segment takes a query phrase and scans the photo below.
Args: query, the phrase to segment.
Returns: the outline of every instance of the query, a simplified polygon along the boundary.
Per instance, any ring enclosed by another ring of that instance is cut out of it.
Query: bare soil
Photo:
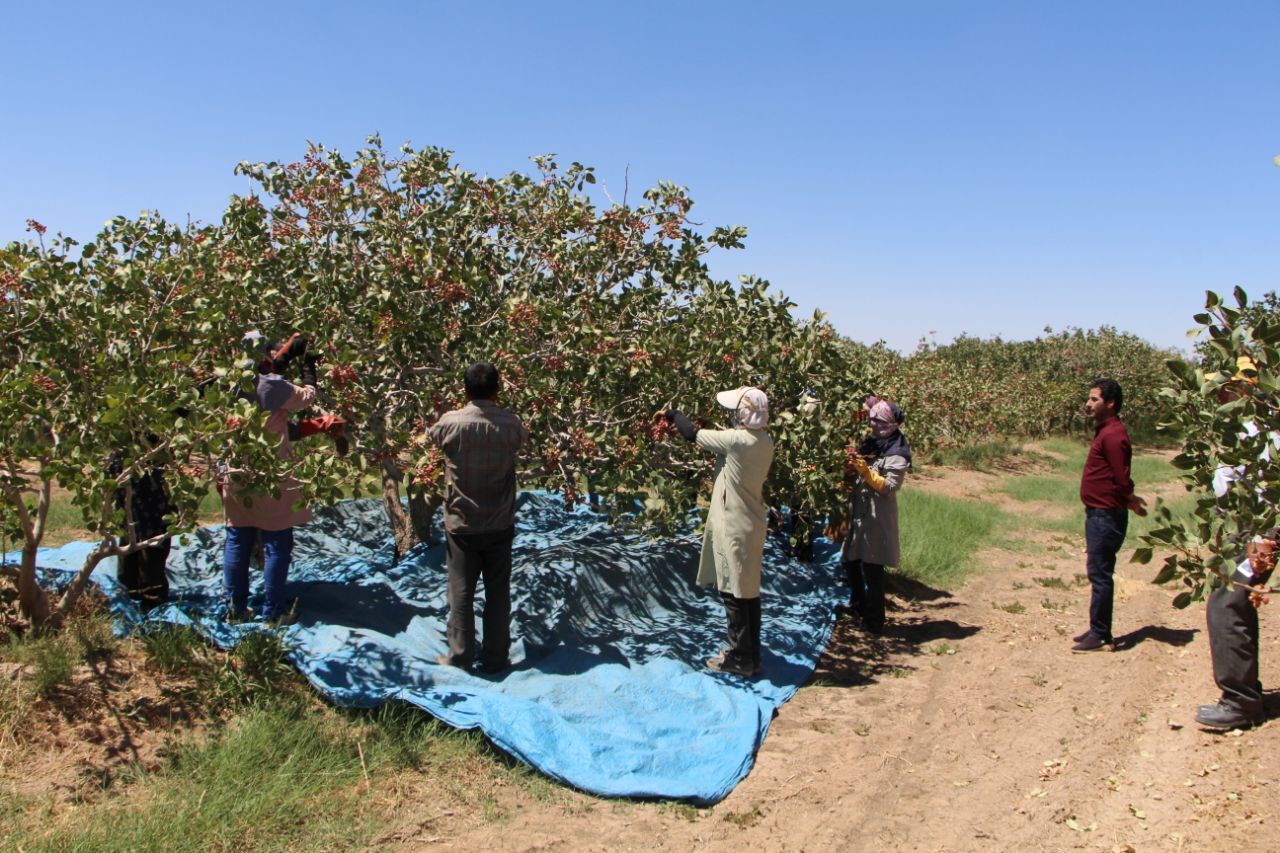
[[[35,800],[54,806],[98,801],[122,776],[158,768],[165,750],[176,738],[192,736],[212,723],[192,701],[194,686],[168,675],[149,672],[139,650],[123,647],[105,660],[76,666],[70,681],[53,689],[48,697],[25,701],[19,717],[6,720],[9,725],[0,740],[0,791],[23,800]],[[32,666],[0,662],[0,691],[15,691],[23,679],[30,679]]]

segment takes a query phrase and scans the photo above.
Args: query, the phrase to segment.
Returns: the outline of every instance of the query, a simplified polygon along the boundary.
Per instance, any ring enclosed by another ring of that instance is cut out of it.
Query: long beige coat
[[[766,512],[762,491],[772,461],[774,448],[772,439],[765,431],[739,428],[724,430],[699,430],[695,439],[698,445],[718,455],[710,507],[705,527],[697,583],[714,584],[719,590],[741,598],[759,597],[763,548],[766,534]]]
[[[900,563],[899,522],[896,494],[901,487],[909,465],[904,457],[895,455],[875,459],[870,465],[871,469],[883,475],[886,481],[885,493],[878,493],[860,478],[851,501],[850,527],[843,546],[842,561],[849,562],[860,560],[877,565],[898,567]]]

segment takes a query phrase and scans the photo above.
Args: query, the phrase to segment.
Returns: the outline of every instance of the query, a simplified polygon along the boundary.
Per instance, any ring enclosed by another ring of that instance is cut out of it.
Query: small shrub
[[[208,647],[203,637],[192,627],[167,624],[149,627],[140,635],[140,640],[150,663],[162,672],[170,674],[193,674],[203,661]]]
[[[245,676],[250,679],[261,683],[274,682],[278,680],[291,678],[295,672],[288,662],[286,657],[288,650],[281,636],[275,632],[265,631],[253,631],[246,635],[237,645],[234,650],[234,656]]]
[[[678,817],[691,822],[698,820],[701,814],[697,807],[686,803],[670,802],[659,805],[659,810],[664,811],[668,811]]]
[[[746,828],[752,826],[765,816],[759,805],[753,804],[751,808],[743,812],[727,812],[723,817],[724,821],[731,823],[741,828]]]
[[[1033,578],[1034,582],[1047,589],[1071,590],[1075,584],[1066,582],[1061,578],[1053,576],[1047,577],[1037,577]]]
[[[32,712],[31,704],[18,678],[0,681],[0,748],[10,742],[15,742],[24,731]]]
[[[58,633],[38,637],[26,642],[23,655],[32,668],[32,687],[37,695],[46,698],[53,694],[59,687],[70,683],[78,657],[78,651],[73,640],[63,633]]]
[[[77,646],[81,658],[87,662],[101,660],[111,657],[118,645],[118,641],[114,633],[109,615],[100,611],[91,613],[78,613],[67,623],[66,630]]]
[[[251,705],[267,699],[296,699],[300,697],[300,676],[286,659],[288,649],[280,635],[272,631],[256,630],[244,636],[217,672],[215,690],[222,703],[233,705]]]
[[[1026,612],[1026,607],[1019,602],[1014,602],[1003,605],[997,604],[993,602],[992,606],[996,609],[1011,614],[1021,614]]]

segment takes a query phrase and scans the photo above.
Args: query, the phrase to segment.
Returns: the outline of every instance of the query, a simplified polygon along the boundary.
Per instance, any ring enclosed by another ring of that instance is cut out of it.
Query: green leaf
[[[1152,582],[1158,585],[1166,583],[1174,579],[1177,575],[1177,567],[1175,558],[1170,558],[1161,569]]]

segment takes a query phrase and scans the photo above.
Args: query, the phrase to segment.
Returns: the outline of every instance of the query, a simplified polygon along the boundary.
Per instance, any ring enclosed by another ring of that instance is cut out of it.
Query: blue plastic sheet
[[[822,541],[811,564],[790,560],[774,536],[766,547],[763,592],[763,674],[755,680],[707,671],[704,662],[724,645],[725,614],[716,592],[694,585],[699,548],[696,540],[653,540],[615,530],[584,506],[567,511],[561,498],[541,493],[520,493],[513,563],[513,668],[497,675],[473,674],[433,662],[444,651],[447,614],[443,545],[420,546],[396,563],[380,501],[354,501],[317,512],[314,523],[298,528],[288,594],[297,600],[297,621],[285,630],[292,661],[317,689],[340,706],[371,707],[392,699],[407,701],[458,728],[479,728],[501,748],[545,773],[579,789],[606,796],[676,798],[704,805],[720,801],[748,773],[777,708],[808,678],[830,635],[833,607],[842,597],[836,578],[837,550]],[[194,626],[224,648],[259,626],[226,624],[221,594],[222,528],[204,528],[175,543],[169,562],[173,602],[144,616],[116,585],[114,560],[104,561],[93,574],[125,632],[153,619]],[[77,569],[90,546],[74,543],[40,552],[39,565],[55,573]]]

